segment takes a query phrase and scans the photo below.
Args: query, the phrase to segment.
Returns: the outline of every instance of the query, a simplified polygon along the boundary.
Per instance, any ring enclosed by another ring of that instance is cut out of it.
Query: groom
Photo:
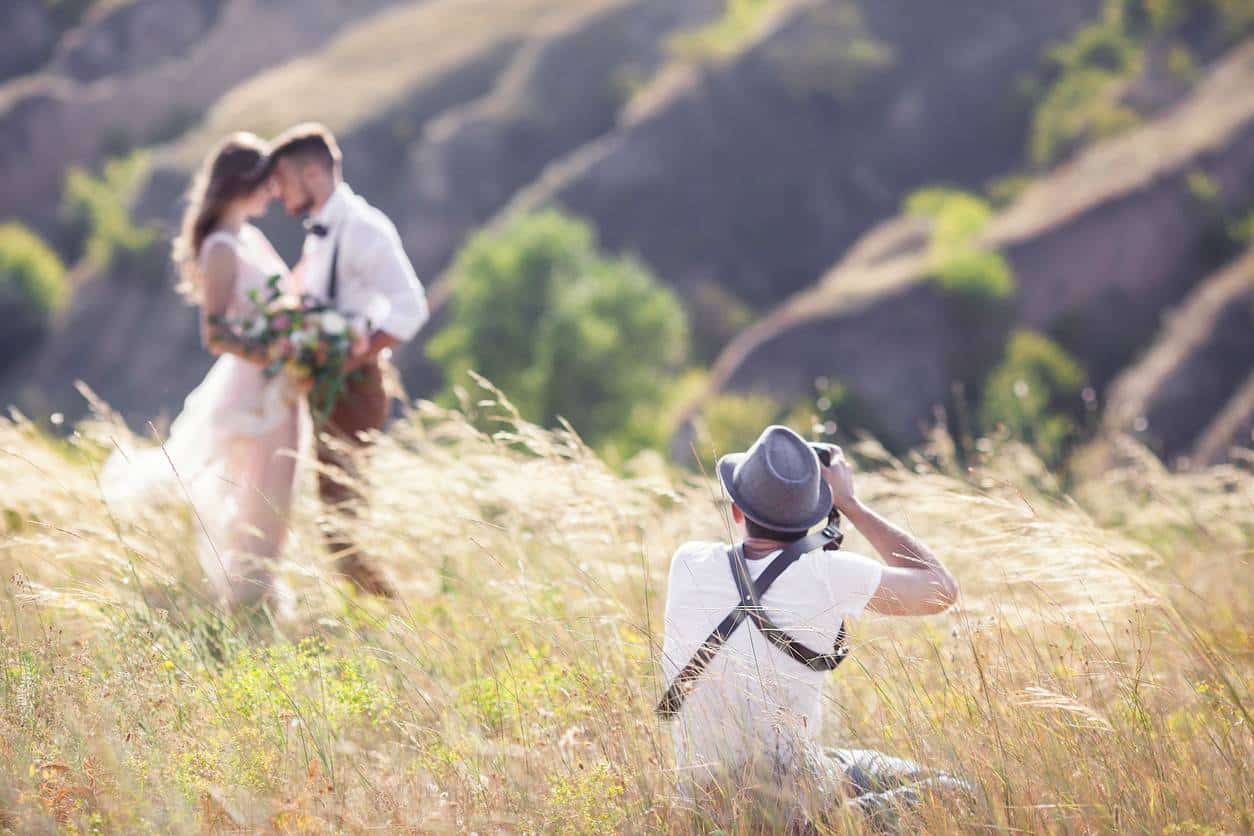
[[[300,261],[294,271],[303,291],[348,314],[366,318],[371,330],[368,351],[350,360],[348,382],[318,436],[319,493],[325,512],[321,528],[328,547],[336,559],[337,570],[365,592],[387,598],[398,595],[392,581],[353,542],[346,528],[364,502],[358,486],[361,476],[354,453],[368,444],[368,432],[382,428],[390,410],[380,361],[385,352],[413,338],[429,317],[425,293],[404,250],[393,222],[359,196],[341,178],[341,152],[331,132],[321,124],[305,123],[291,128],[273,140],[270,165],[281,202],[289,215],[305,218],[306,237]]]

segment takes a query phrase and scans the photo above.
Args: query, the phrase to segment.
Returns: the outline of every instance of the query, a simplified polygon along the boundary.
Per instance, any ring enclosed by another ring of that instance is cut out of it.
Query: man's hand
[[[853,484],[853,468],[838,445],[825,445],[829,451],[831,458],[831,465],[823,469],[823,474],[832,492],[834,506],[840,511],[846,515],[858,505]]]
[[[386,332],[376,331],[370,338],[364,347],[355,346],[343,370],[348,374],[377,361],[378,356],[384,351],[400,345],[400,341]]]

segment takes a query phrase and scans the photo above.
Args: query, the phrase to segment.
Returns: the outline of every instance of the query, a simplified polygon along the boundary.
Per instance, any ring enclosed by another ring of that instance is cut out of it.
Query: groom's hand
[[[365,351],[350,357],[345,367],[345,371],[350,374],[377,361],[378,356],[384,351],[400,345],[400,340],[382,331],[377,331],[371,336]]]

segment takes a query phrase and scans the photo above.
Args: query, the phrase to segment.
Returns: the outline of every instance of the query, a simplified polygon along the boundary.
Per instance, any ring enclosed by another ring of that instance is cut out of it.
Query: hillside
[[[967,2],[943,8],[894,1],[855,5],[806,0],[784,3],[750,44],[724,61],[673,75],[634,102],[619,130],[555,165],[537,185],[520,195],[514,210],[553,202],[594,221],[608,246],[636,251],[663,276],[693,297],[704,284],[715,284],[756,311],[808,285],[863,231],[894,213],[904,195],[936,179],[974,187],[1013,168],[1021,156],[1027,130],[1027,113],[1016,109],[1016,82],[1036,66],[1043,49],[1097,14],[1097,2]]]
[[[813,378],[826,375],[839,379],[869,404],[884,432],[903,443],[918,439],[935,406],[947,403],[969,346],[997,338],[1013,322],[1050,332],[1083,363],[1096,387],[1104,387],[1155,335],[1164,309],[1177,303],[1215,267],[1215,212],[1239,214],[1254,201],[1254,44],[1245,45],[1220,64],[1188,100],[1140,129],[1098,145],[1030,186],[1016,202],[993,219],[982,239],[983,247],[1003,253],[1018,285],[1010,317],[972,322],[930,281],[929,235],[900,221],[874,234],[810,290],[798,295],[730,344],[712,371],[712,390],[766,391],[786,402],[811,392]],[[1199,181],[1213,188],[1214,195],[1198,196]]]
[[[1242,412],[1242,389],[1254,375],[1254,249],[1203,282],[1166,319],[1163,331],[1141,358],[1111,383],[1105,417],[1107,432],[1137,433],[1150,440],[1167,460],[1201,458],[1203,464],[1214,458],[1215,446],[1225,447],[1240,441],[1230,429],[1228,443],[1207,438],[1225,434],[1224,426]],[[1252,414],[1245,406],[1245,424]],[[1254,439],[1240,439],[1248,444]]]
[[[390,0],[231,0],[133,0],[103,8],[66,35],[40,72],[15,78],[0,87],[0,216],[17,216],[46,229],[55,219],[66,168],[74,164],[88,164],[178,136],[227,91],[261,71],[319,47],[347,23],[387,4]]]

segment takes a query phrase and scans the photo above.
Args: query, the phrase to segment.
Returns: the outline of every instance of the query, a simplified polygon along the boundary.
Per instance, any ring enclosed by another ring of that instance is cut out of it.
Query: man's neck
[[[771,554],[784,548],[790,544],[767,538],[753,537],[746,537],[743,542],[746,559],[752,560],[764,558]]]
[[[309,212],[309,217],[316,218],[322,213],[327,205],[336,194],[340,181],[337,180],[332,183],[330,189],[324,194],[316,198],[313,206]]]

